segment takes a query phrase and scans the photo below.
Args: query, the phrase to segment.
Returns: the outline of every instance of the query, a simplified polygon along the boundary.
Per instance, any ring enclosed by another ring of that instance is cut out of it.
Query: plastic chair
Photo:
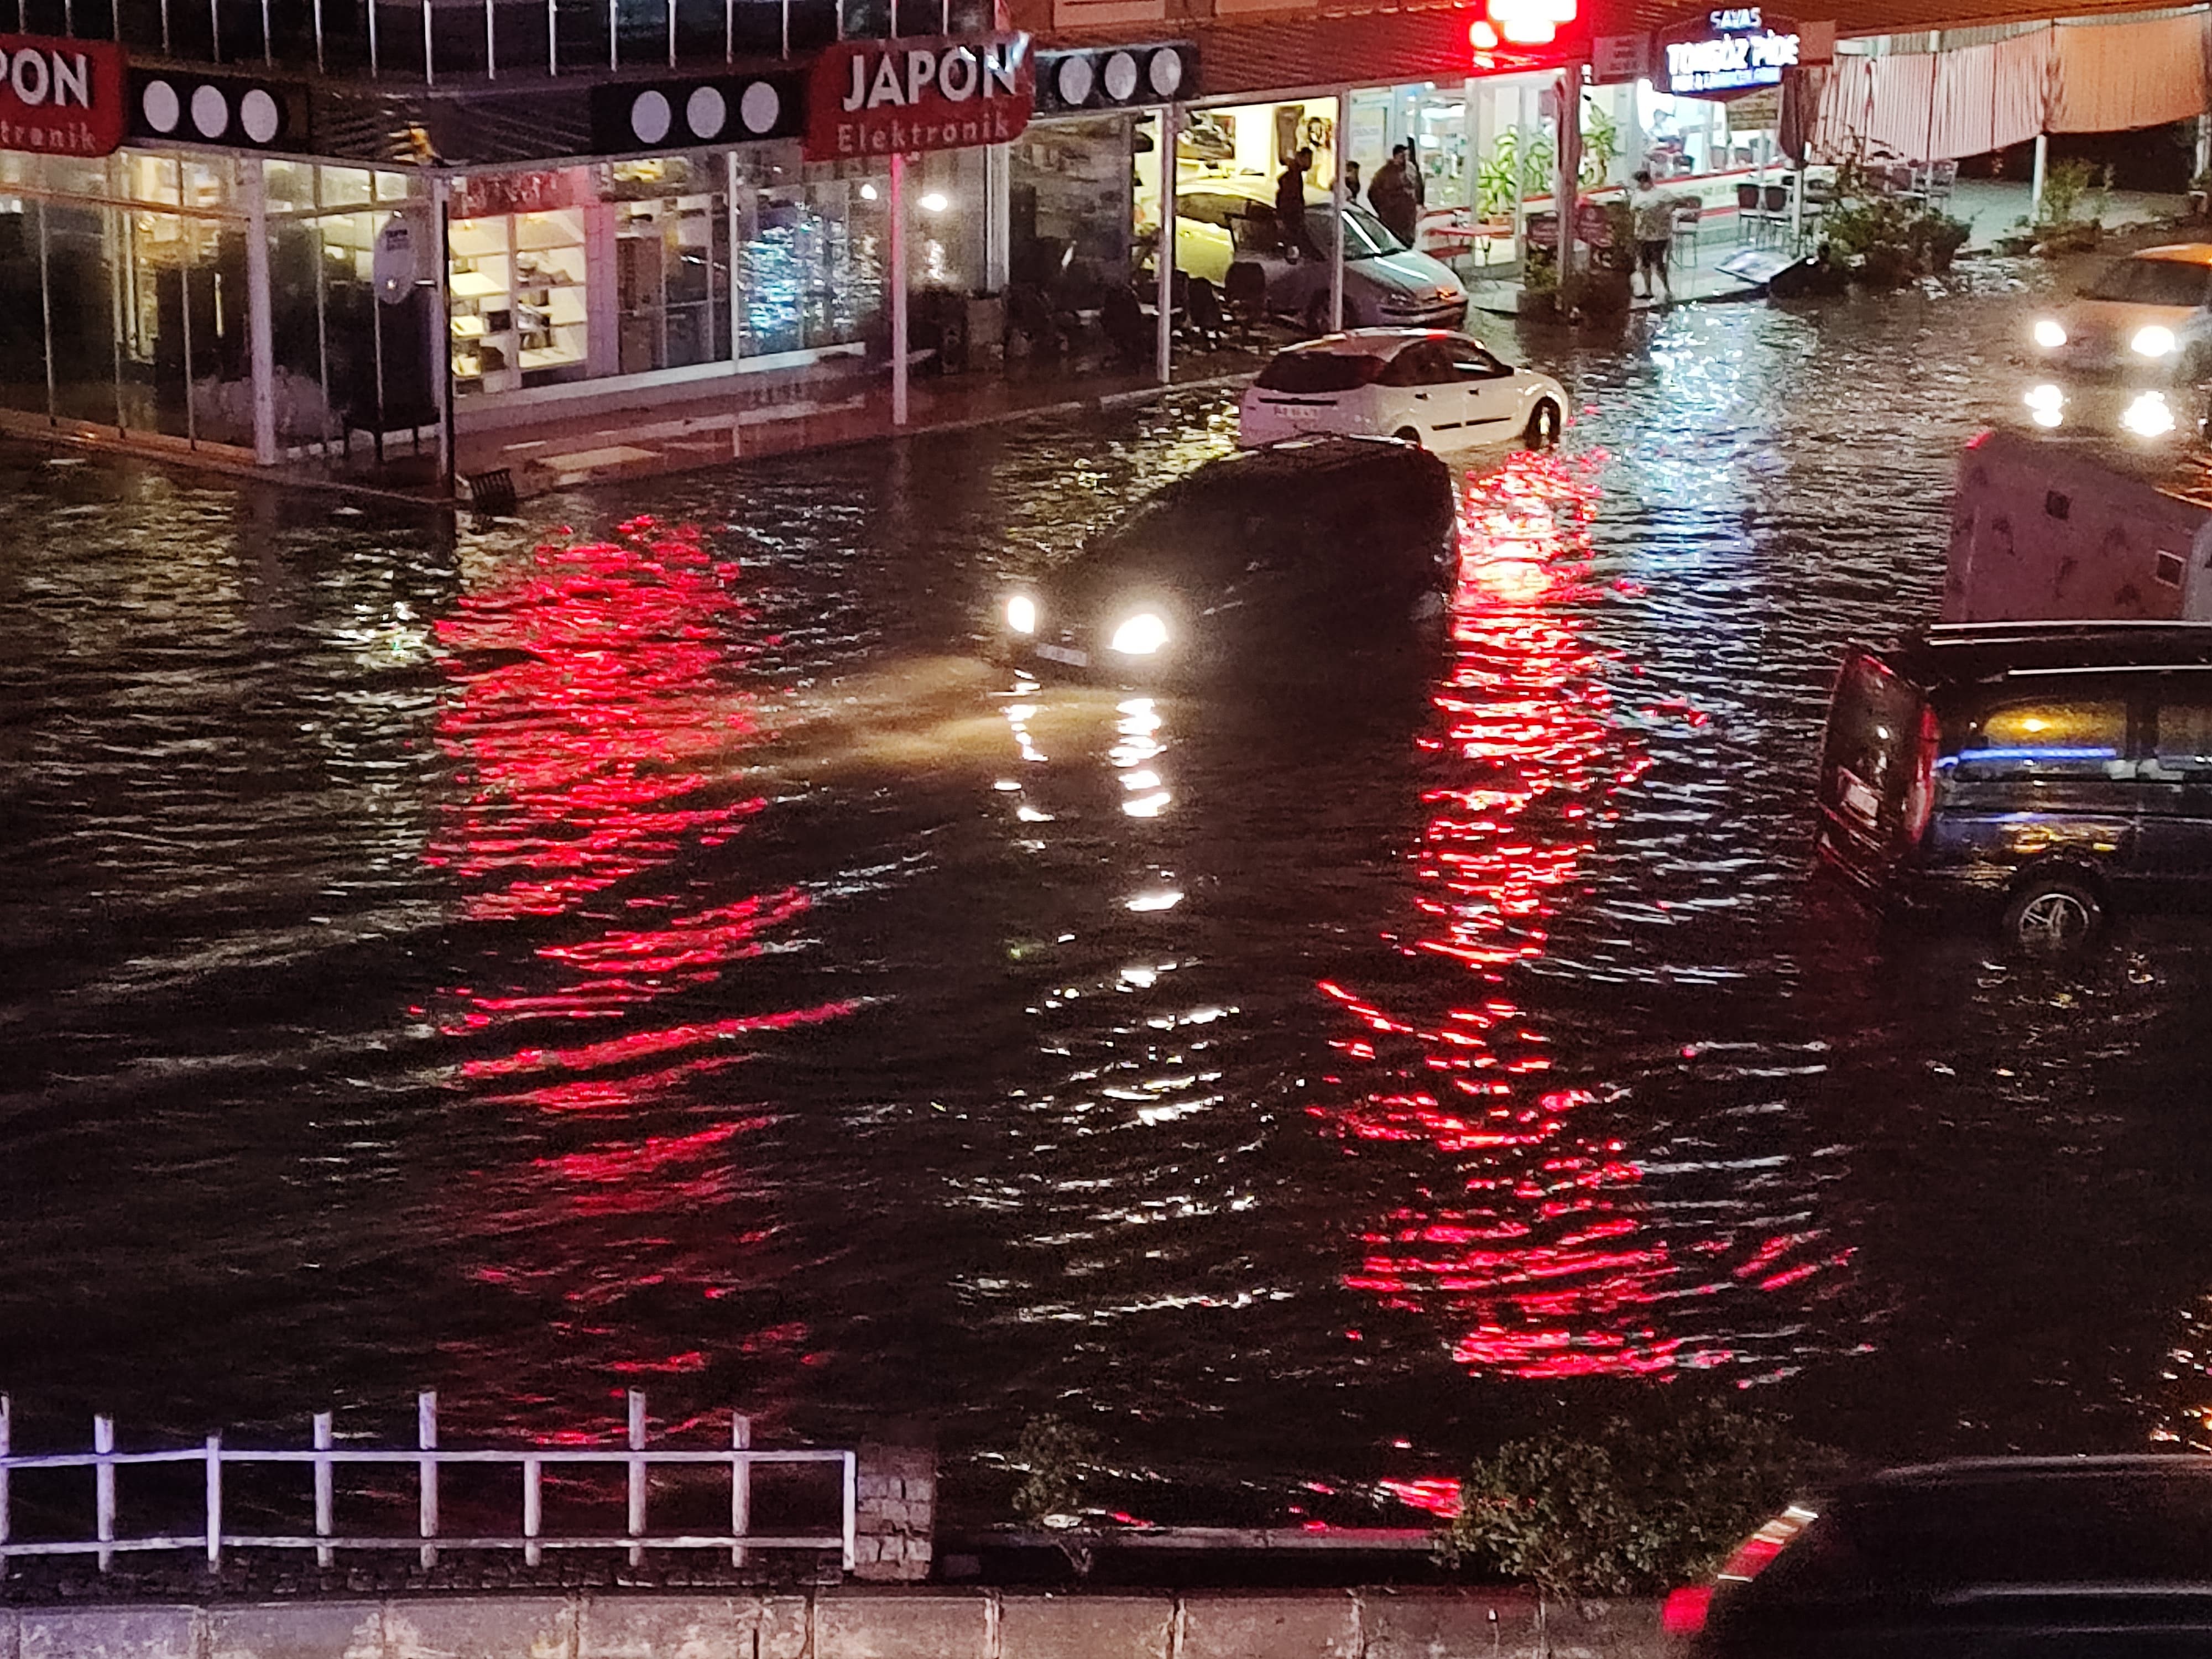
[[[1934,162],[1930,167],[1927,188],[1928,201],[1931,206],[1948,202],[1954,195],[1958,173],[1958,163],[1954,159]]]
[[[1237,322],[1241,339],[1249,343],[1255,325],[1264,318],[1267,307],[1267,279],[1264,268],[1255,261],[1238,261],[1230,264],[1224,276],[1224,295],[1229,311]]]
[[[1763,219],[1759,185],[1749,183],[1740,183],[1735,186],[1738,241],[1742,241],[1747,234],[1756,234]]]
[[[1671,222],[1674,242],[1686,248],[1685,259],[1687,264],[1696,264],[1698,241],[1703,210],[1701,204],[1686,204],[1674,208]]]

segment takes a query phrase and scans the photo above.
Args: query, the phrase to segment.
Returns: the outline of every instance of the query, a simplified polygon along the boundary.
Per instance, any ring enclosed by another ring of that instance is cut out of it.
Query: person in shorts
[[[1646,168],[1637,171],[1627,199],[1632,216],[1636,252],[1635,278],[1642,283],[1642,298],[1655,298],[1658,289],[1663,289],[1669,304],[1673,300],[1669,267],[1674,214],[1679,207],[1695,200],[1692,197],[1656,191],[1652,173]]]

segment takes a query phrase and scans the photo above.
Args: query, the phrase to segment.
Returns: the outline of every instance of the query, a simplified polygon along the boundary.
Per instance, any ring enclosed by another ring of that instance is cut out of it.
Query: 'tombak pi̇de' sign
[[[1689,22],[1660,32],[1658,53],[1661,89],[1676,96],[1729,97],[1780,84],[1784,70],[1800,62],[1800,39],[1796,25],[1753,6],[1715,8]]]
[[[0,33],[0,149],[85,157],[107,155],[119,146],[125,135],[126,93],[124,53],[113,42]]]
[[[808,160],[824,161],[959,149],[1011,142],[1025,130],[1034,106],[1034,68],[1028,34],[1011,32],[968,39],[899,39],[847,42],[823,51],[809,81],[805,155]]]

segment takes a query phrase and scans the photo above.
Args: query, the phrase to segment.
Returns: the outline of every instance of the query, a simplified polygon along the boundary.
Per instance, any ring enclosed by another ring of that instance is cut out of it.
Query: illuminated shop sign
[[[1017,32],[969,39],[899,40],[847,42],[823,52],[809,82],[805,150],[807,160],[823,161],[967,148],[1011,142],[1025,130],[1035,105],[1035,73],[1029,35]]]
[[[0,149],[86,157],[108,155],[122,143],[125,118],[125,59],[115,43],[24,35],[0,34]]]
[[[1784,70],[1800,62],[1800,36],[1795,25],[1753,6],[1712,9],[1692,22],[1664,32],[1661,38],[1664,90],[1677,95],[1725,97],[1779,85]]]

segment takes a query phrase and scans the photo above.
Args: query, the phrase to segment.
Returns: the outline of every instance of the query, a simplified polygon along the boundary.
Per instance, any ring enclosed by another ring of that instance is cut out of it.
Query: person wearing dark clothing
[[[1345,164],[1344,180],[1344,194],[1346,201],[1355,204],[1359,200],[1362,188],[1360,165],[1356,160],[1347,160]]]
[[[1285,250],[1292,258],[1319,258],[1319,252],[1308,230],[1305,215],[1305,179],[1315,161],[1312,149],[1302,146],[1286,163],[1278,180],[1275,200],[1276,222]]]
[[[1394,147],[1390,160],[1380,167],[1368,188],[1368,207],[1392,234],[1409,247],[1413,246],[1417,229],[1419,208],[1407,169],[1407,146],[1401,144]]]

